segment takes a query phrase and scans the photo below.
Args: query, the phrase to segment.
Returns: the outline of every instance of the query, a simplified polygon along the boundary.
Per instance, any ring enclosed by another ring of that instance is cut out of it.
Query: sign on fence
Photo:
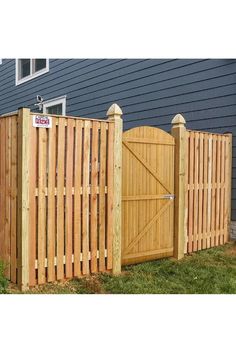
[[[34,127],[47,128],[51,128],[52,126],[52,118],[47,116],[43,116],[33,115],[32,120],[33,118],[33,125]]]

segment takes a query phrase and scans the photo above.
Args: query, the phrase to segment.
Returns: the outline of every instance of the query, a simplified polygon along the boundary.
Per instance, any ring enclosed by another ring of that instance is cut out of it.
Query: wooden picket
[[[217,134],[205,132],[193,131],[187,131],[187,154],[186,181],[187,185],[186,196],[186,223],[187,235],[185,247],[185,252],[191,253],[191,252],[217,246],[226,243],[229,239],[230,208],[231,188],[231,170],[232,148],[232,134]]]

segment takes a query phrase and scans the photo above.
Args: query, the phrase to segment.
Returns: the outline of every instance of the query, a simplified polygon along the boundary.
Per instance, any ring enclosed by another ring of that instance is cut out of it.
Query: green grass
[[[225,294],[236,293],[236,243],[232,243],[224,246],[201,251],[185,257],[179,261],[172,259],[166,259],[153,261],[131,266],[124,266],[121,276],[113,276],[109,274],[102,274],[85,278],[73,280],[58,284],[49,284],[32,289],[27,293],[85,294],[99,293],[124,294],[197,294]],[[8,293],[17,293],[17,290],[12,287],[8,290]]]
[[[7,293],[8,281],[5,277],[4,275],[5,267],[3,263],[1,261],[0,264],[0,294]]]

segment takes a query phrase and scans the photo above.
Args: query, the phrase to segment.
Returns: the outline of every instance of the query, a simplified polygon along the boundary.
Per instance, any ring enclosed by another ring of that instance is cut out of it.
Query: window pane
[[[35,59],[35,72],[39,71],[45,68],[46,68],[46,59]]]
[[[46,112],[49,114],[62,115],[62,104],[56,104],[58,105],[54,105],[46,108]]]
[[[19,59],[19,79],[23,78],[30,75],[30,59]]]

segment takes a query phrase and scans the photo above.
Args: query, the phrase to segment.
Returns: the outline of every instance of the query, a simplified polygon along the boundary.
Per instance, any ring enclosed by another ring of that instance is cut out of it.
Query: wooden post
[[[181,114],[177,114],[172,121],[172,128],[171,133],[175,140],[175,173],[174,177],[175,183],[175,198],[174,221],[174,258],[180,259],[184,257],[185,233],[185,204],[186,182],[185,176],[186,174],[186,141],[186,136],[185,119]]]
[[[232,133],[227,133],[226,136],[228,136],[228,142],[227,140],[228,146],[228,154],[226,157],[228,161],[226,164],[228,168],[227,167],[226,174],[226,180],[225,180],[227,187],[226,186],[226,191],[227,195],[226,196],[228,200],[228,204],[227,227],[227,241],[230,241],[231,221],[231,195],[232,189],[231,191],[232,185]]]
[[[122,191],[121,187],[122,177],[122,140],[123,126],[123,122],[121,118],[122,114],[122,110],[120,108],[117,104],[113,104],[107,111],[108,120],[114,122],[115,126],[114,131],[114,173],[113,171],[114,179],[114,188],[113,225],[113,240],[112,268],[113,274],[117,275],[121,273],[121,195]]]
[[[29,143],[30,119],[30,109],[24,108],[20,108],[18,112],[18,173],[17,180],[18,186],[17,197],[18,201],[17,208],[17,234],[18,248],[17,271],[17,279],[18,287],[23,291],[27,290],[29,286],[29,155],[30,147]]]

